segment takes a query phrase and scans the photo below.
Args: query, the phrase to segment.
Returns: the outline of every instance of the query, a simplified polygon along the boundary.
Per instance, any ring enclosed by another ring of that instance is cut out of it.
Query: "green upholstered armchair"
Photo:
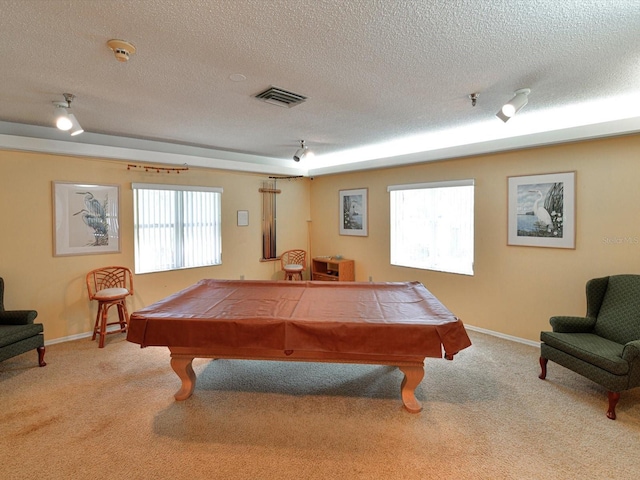
[[[33,349],[37,349],[39,366],[45,366],[44,356],[45,352],[43,333],[43,325],[39,323],[33,323],[38,313],[34,310],[5,310],[4,305],[4,281],[0,276],[0,361],[19,355]]]
[[[616,275],[589,280],[586,286],[587,308],[586,317],[556,316],[549,319],[553,332],[541,331],[541,350],[540,363],[542,371],[539,378],[546,379],[548,359],[586,377],[607,389],[609,405],[607,415],[611,420],[616,418],[615,408],[620,397],[620,392],[640,385],[640,275]]]

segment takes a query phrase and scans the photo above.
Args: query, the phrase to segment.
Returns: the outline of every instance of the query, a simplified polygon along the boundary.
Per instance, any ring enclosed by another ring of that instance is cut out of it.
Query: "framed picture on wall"
[[[237,213],[237,226],[248,226],[249,224],[249,211],[247,210],[238,210]]]
[[[368,218],[367,195],[368,191],[365,187],[361,189],[347,190],[339,190],[340,227],[339,231],[340,235],[368,236]]]
[[[119,185],[100,185],[60,182],[53,182],[53,222],[54,256],[95,254],[120,252],[119,213]]]
[[[575,209],[575,172],[566,172],[548,174],[512,177],[508,177],[508,245],[562,248],[575,249]]]

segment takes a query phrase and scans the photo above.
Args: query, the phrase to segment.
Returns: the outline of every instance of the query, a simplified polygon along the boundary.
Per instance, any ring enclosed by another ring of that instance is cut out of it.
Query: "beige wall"
[[[583,315],[586,309],[584,291],[585,283],[589,278],[621,273],[640,273],[640,135],[630,136],[402,167],[319,177],[311,181],[311,234],[313,255],[340,255],[356,260],[356,280],[400,281],[419,280],[467,324],[534,341],[538,340],[540,330],[549,329],[548,318],[556,314]],[[391,266],[389,262],[389,198],[386,189],[387,185],[459,179],[475,178],[475,275],[467,276]],[[576,250],[507,246],[507,176],[576,171],[577,223]],[[339,220],[339,189],[369,188],[369,237],[340,236],[338,232]]]
[[[618,273],[640,273],[640,135],[630,136],[387,169],[278,182],[278,251],[305,246],[314,255],[339,255],[356,260],[356,276],[358,281],[421,281],[454,312],[470,325],[534,341],[542,329],[548,329],[548,318],[555,314],[583,314],[585,310],[584,285],[589,278]],[[90,332],[96,307],[89,302],[83,280],[87,271],[100,266],[118,264],[133,266],[133,219],[131,182],[191,184],[223,187],[223,265],[135,276],[136,295],[129,304],[133,311],[204,278],[280,279],[279,264],[261,261],[261,201],[258,189],[267,176],[195,168],[181,175],[127,171],[125,162],[19,152],[0,151],[0,275],[6,279],[6,307],[38,309],[47,342]],[[467,276],[390,266],[389,261],[389,202],[386,185],[463,178],[475,178],[475,276]],[[565,171],[577,171],[577,246],[575,250],[506,246],[507,177]],[[121,253],[62,257],[53,257],[51,181],[114,184],[120,185]],[[354,237],[338,235],[338,190],[365,187],[369,193],[369,237]],[[236,210],[250,210],[250,227],[236,227]]]
[[[135,297],[127,302],[131,311],[154,302],[203,278],[238,279],[242,274],[247,279],[282,279],[278,262],[261,262],[261,194],[257,191],[268,176],[193,168],[180,174],[171,174],[128,170],[126,162],[8,151],[0,151],[0,274],[5,280],[5,306],[9,309],[35,309],[39,311],[38,320],[44,324],[46,342],[92,331],[96,306],[89,303],[85,285],[85,275],[91,269],[108,265],[124,265],[134,269],[132,182],[163,183],[214,186],[223,187],[222,201],[223,263],[219,266],[188,269],[172,272],[138,275],[134,277]],[[109,254],[55,257],[53,253],[52,198],[52,181],[120,185],[121,253]],[[278,252],[293,248],[308,248],[309,180],[305,179],[279,180],[277,186],[282,192],[277,199],[278,227]],[[237,210],[249,210],[249,227],[236,226]]]

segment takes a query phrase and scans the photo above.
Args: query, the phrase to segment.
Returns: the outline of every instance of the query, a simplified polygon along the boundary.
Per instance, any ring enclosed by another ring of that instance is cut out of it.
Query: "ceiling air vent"
[[[255,98],[274,105],[290,108],[305,101],[308,98],[302,95],[287,91],[278,87],[270,86],[268,89],[256,95]]]

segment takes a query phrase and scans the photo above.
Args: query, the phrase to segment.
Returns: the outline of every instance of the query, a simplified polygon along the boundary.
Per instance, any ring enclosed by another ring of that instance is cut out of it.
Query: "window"
[[[390,198],[390,243],[391,247],[390,258],[393,265],[455,273],[473,275],[474,247],[474,180],[389,186]]]
[[[134,221],[135,273],[144,273],[221,264],[221,188],[147,184],[134,183],[132,186],[134,194]]]

